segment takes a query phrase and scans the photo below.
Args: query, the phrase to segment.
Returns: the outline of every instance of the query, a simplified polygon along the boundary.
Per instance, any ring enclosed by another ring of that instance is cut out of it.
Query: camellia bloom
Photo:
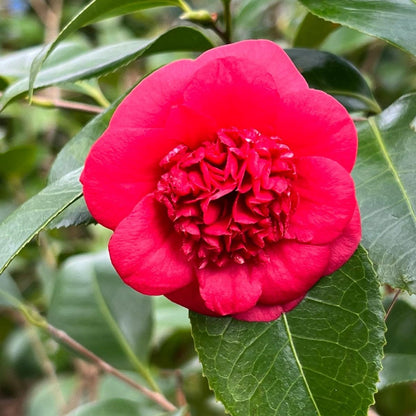
[[[346,110],[334,99],[323,92],[311,89],[282,49],[270,41],[250,40],[208,50],[195,60],[179,60],[158,70],[143,80],[117,108],[106,131],[91,149],[81,178],[88,207],[96,221],[115,231],[108,246],[114,266],[125,282],[139,292],[149,295],[164,295],[175,302],[197,312],[215,316],[231,315],[239,319],[253,321],[270,321],[296,306],[319,279],[343,265],[354,252],[360,239],[361,229],[353,182],[350,173],[356,158],[357,142],[355,127]]]

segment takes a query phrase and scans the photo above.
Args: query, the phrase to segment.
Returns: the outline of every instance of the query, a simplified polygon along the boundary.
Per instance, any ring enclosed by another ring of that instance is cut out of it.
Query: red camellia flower
[[[297,305],[309,290],[322,276],[332,273],[349,259],[359,244],[361,229],[353,182],[350,174],[356,157],[357,139],[355,128],[346,110],[334,99],[323,92],[311,89],[282,49],[270,41],[251,40],[220,47],[208,51],[195,60],[179,60],[158,70],[143,80],[117,108],[106,131],[91,149],[81,178],[88,207],[96,221],[115,231],[108,245],[113,265],[126,283],[139,292],[149,295],[164,295],[173,301],[199,313],[216,316],[231,315],[238,319],[253,321],[270,321]]]

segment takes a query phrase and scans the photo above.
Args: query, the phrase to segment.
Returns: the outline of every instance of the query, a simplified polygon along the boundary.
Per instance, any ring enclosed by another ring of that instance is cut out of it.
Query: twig
[[[225,27],[224,36],[227,41],[226,43],[231,43],[232,24],[231,9],[231,0],[222,0],[222,1],[224,8],[224,19]]]
[[[164,409],[170,412],[177,410],[177,408],[161,394],[150,390],[131,379],[87,349],[63,331],[58,329],[47,323],[46,326],[47,331],[54,337],[61,341],[74,350],[89,359],[105,372],[113,375],[139,391],[151,400],[159,405]]]
[[[384,320],[385,321],[386,321],[390,313],[398,299],[398,298],[402,291],[400,290],[398,290],[395,294],[395,295],[385,315]]]
[[[48,97],[34,96],[32,99],[32,104],[44,107],[53,108],[61,108],[87,112],[94,113],[101,113],[104,109],[101,107],[78,102],[64,100],[59,98],[52,98]]]

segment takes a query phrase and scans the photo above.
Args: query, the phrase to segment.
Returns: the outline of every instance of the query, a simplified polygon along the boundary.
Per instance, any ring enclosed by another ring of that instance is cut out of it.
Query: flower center
[[[155,198],[166,206],[168,215],[176,230],[182,237],[182,249],[189,261],[194,261],[200,269],[211,263],[222,266],[231,261],[241,264],[252,258],[265,258],[264,249],[268,244],[277,242],[284,237],[289,218],[296,208],[298,197],[291,187],[296,174],[293,151],[277,137],[264,136],[256,130],[231,128],[218,131],[213,141],[205,141],[196,150],[190,150],[186,145],[179,145],[163,158],[160,165],[165,172],[158,183]]]

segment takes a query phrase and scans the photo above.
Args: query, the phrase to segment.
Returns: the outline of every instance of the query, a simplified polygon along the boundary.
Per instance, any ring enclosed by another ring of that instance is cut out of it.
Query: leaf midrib
[[[368,122],[371,128],[378,143],[383,156],[387,163],[388,167],[397,183],[402,194],[405,202],[407,206],[415,227],[416,229],[416,214],[399,174],[395,168],[392,160],[384,143],[383,138],[374,118],[369,118]]]
[[[282,314],[282,318],[286,331],[291,349],[297,365],[302,379],[305,385],[307,392],[316,411],[318,416],[322,416],[316,402],[314,398],[307,379],[303,371],[303,368],[296,350],[293,340],[292,336],[287,319],[286,314]]]

